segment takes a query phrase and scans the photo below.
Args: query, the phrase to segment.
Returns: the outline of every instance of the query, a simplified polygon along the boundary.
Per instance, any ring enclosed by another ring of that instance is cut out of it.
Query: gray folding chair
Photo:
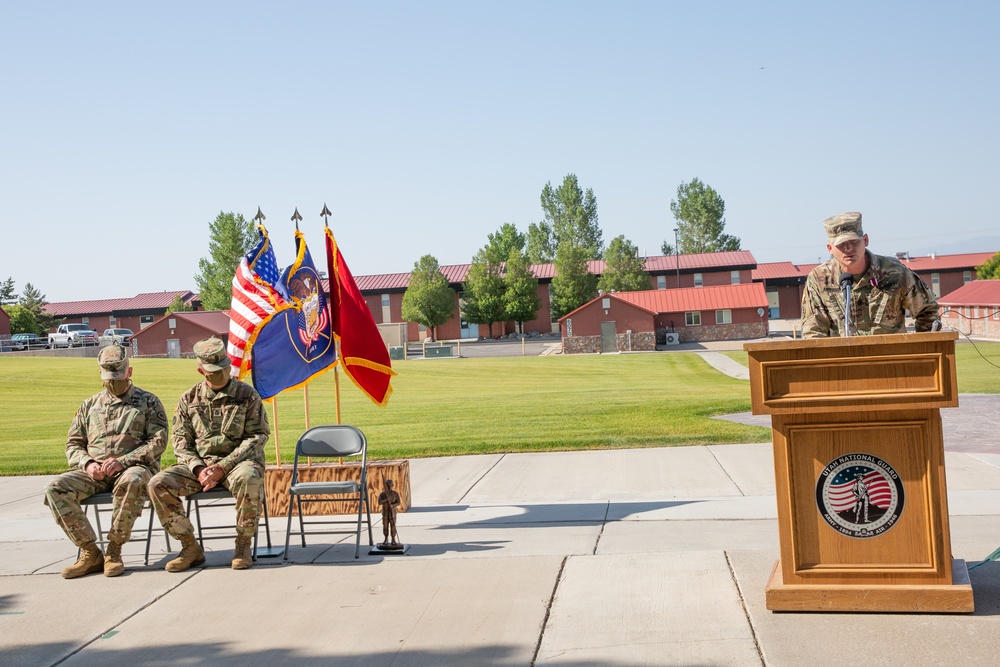
[[[201,517],[200,510],[203,502],[212,507],[235,507],[235,499],[228,489],[220,485],[206,491],[202,491],[186,496],[186,509],[188,517],[192,518],[192,505],[194,509],[193,521],[197,531],[199,543],[204,549],[204,540],[234,538],[233,534],[216,534],[204,535],[204,530],[230,530],[235,531],[236,526],[235,522],[226,524],[204,524]],[[270,554],[271,544],[266,494],[263,494],[263,517],[265,528],[268,552],[264,555]],[[252,555],[252,559],[256,560],[258,553],[259,520],[254,536]]]
[[[97,538],[97,544],[103,548],[108,542],[101,523],[101,513],[112,513],[114,498],[111,492],[95,494],[81,501],[81,506],[86,514],[88,508],[92,508],[96,525]],[[145,538],[133,537],[128,541],[132,542],[144,539],[146,543],[144,561],[144,566],[148,566],[154,518],[155,512],[147,500],[144,504],[143,510],[149,512],[149,521]],[[171,550],[168,532],[163,529],[167,552]]]
[[[359,558],[363,509],[367,518],[369,546],[374,544],[372,532],[367,483],[367,442],[363,433],[352,425],[327,425],[310,428],[297,441],[289,490],[289,502],[284,557],[287,561],[288,546],[292,532],[292,509],[297,509],[299,520],[299,529],[295,532],[301,536],[302,546],[306,547],[306,525],[354,524],[354,520],[304,520],[303,515],[303,504],[313,502],[342,501],[356,501],[358,505],[356,528],[352,530],[340,530],[310,531],[314,534],[356,533],[356,545],[355,558]],[[299,463],[302,458],[335,458],[361,456],[360,481],[333,481],[299,482]]]

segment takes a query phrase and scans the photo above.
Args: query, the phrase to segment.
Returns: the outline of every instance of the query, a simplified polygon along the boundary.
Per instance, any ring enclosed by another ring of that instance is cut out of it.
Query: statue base
[[[403,544],[380,543],[371,548],[368,553],[370,555],[403,555],[409,550],[409,545]]]

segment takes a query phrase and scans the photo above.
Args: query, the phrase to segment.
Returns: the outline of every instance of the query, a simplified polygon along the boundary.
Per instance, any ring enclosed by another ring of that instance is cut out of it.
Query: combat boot
[[[104,567],[104,563],[103,554],[93,541],[80,547],[80,554],[77,561],[72,565],[67,567],[62,570],[62,576],[67,579],[71,579],[102,571]]]
[[[251,553],[251,549],[252,537],[237,536],[235,543],[235,547],[234,556],[231,565],[232,569],[237,570],[250,569],[253,563]]]
[[[182,572],[194,566],[200,565],[205,562],[205,553],[193,534],[187,534],[180,538],[182,549],[177,558],[167,563],[164,570],[171,572]]]
[[[113,540],[108,543],[107,551],[104,560],[104,575],[107,577],[113,577],[121,575],[125,569],[122,561],[121,552],[122,544]]]

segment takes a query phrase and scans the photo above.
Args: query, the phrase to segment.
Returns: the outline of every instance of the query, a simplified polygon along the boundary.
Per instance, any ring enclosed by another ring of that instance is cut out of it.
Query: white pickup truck
[[[82,323],[60,324],[56,331],[48,334],[48,348],[73,347],[92,345],[97,345],[99,341],[98,334],[87,325]]]

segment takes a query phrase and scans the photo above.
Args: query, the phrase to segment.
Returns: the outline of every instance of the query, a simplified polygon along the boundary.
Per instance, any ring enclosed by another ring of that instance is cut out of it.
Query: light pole
[[[674,228],[673,230],[675,238],[675,242],[674,246],[675,252],[675,261],[676,273],[677,287],[680,288],[679,277],[679,262],[678,233],[678,228]]]

